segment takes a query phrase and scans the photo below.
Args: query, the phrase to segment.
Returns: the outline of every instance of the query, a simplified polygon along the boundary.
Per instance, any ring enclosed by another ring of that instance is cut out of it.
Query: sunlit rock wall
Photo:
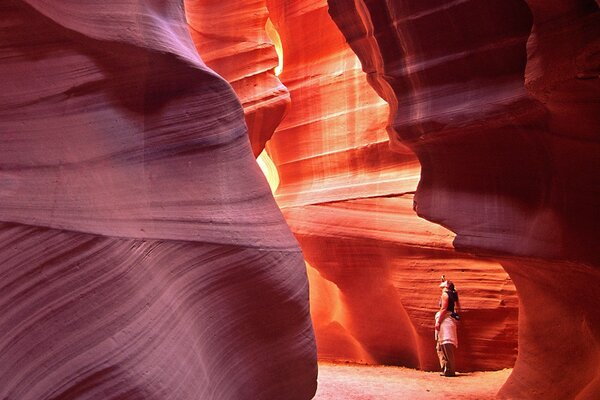
[[[284,54],[283,71],[279,77],[291,93],[291,108],[266,147],[277,166],[280,182],[275,197],[300,244],[307,262],[311,289],[311,311],[316,334],[319,358],[323,359],[398,365],[434,370],[439,368],[434,348],[433,320],[440,294],[438,283],[442,273],[457,281],[465,311],[460,331],[461,349],[458,362],[462,371],[511,367],[516,357],[517,301],[514,284],[499,264],[456,253],[452,245],[454,233],[418,217],[413,209],[413,197],[420,175],[419,163],[414,153],[399,142],[390,143],[386,129],[390,108],[368,83],[358,59],[329,15],[326,0],[306,0],[289,2],[268,0],[269,15],[280,35]]]
[[[310,399],[316,388],[316,352],[308,305],[308,288],[303,258],[252,155],[241,106],[229,84],[205,65],[196,52],[185,22],[182,1],[109,1],[101,2],[4,0],[0,6],[0,222],[0,398],[15,400],[66,399]]]
[[[279,64],[274,44],[265,28],[268,19],[266,0],[185,0],[186,15],[193,41],[206,64],[229,82],[242,103],[254,155],[258,156],[282,119],[289,104],[289,94],[287,90],[275,76],[274,70]]]
[[[360,1],[329,0],[330,13],[360,59],[370,83],[391,106],[391,140],[406,145],[416,152],[422,166],[422,177],[414,200],[417,213],[456,232],[454,245],[461,250],[500,261],[515,283],[520,297],[519,332],[519,356],[513,373],[499,394],[507,398],[593,399],[600,393],[598,297],[594,290],[599,280],[597,242],[600,235],[598,194],[600,190],[600,15],[596,1],[527,1],[517,0],[471,1]]]

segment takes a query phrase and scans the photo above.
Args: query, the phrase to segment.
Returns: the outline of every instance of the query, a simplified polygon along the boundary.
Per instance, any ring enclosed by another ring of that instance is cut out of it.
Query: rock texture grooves
[[[68,399],[310,399],[316,388],[316,353],[309,313],[306,272],[298,244],[290,232],[252,155],[241,105],[227,82],[204,65],[193,46],[180,2],[126,0],[117,2],[27,1],[4,0],[0,6],[0,73],[3,78],[0,102],[0,318],[0,398],[13,400]]]
[[[513,373],[499,394],[504,398],[593,399],[600,393],[598,295],[593,293],[600,277],[597,243],[600,233],[599,217],[600,165],[600,15],[596,1],[495,0],[491,1],[329,0],[330,14],[360,59],[368,80],[392,108],[391,140],[412,148],[422,164],[422,177],[414,200],[417,213],[456,232],[455,247],[472,253],[489,256],[500,262],[515,281],[522,307],[519,319],[519,356]]]
[[[417,217],[413,209],[413,197],[420,174],[420,165],[414,153],[400,143],[392,144],[396,152],[390,150],[390,141],[386,129],[389,107],[366,81],[360,62],[329,15],[326,0],[304,0],[285,2],[267,1],[269,14],[281,37],[284,53],[284,68],[279,77],[289,90],[292,101],[289,112],[266,146],[277,167],[281,181],[275,196],[289,225],[301,244],[308,266],[311,291],[311,309],[320,359],[407,366],[436,371],[439,366],[433,344],[434,315],[439,303],[439,276],[445,274],[457,281],[465,309],[461,332],[461,350],[458,354],[461,371],[512,367],[516,358],[518,301],[513,283],[499,263],[456,253],[452,245],[454,234],[446,229]]]
[[[278,56],[265,28],[268,16],[265,0],[240,1],[236,0],[185,0],[186,15],[192,38],[205,63],[230,83],[243,104],[250,139],[254,155],[258,156],[282,119],[290,102],[288,91],[275,76],[273,70],[278,64]]]

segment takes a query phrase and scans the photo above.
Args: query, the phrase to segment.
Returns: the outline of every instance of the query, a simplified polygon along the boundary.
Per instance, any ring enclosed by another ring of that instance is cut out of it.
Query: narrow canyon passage
[[[600,394],[600,296],[600,257],[596,250],[600,232],[600,0],[107,0],[99,3],[73,0],[5,0],[0,3],[0,293],[0,400],[281,400],[395,398],[464,398],[596,400]],[[433,330],[442,274],[456,283],[462,306],[456,379],[439,377]]]
[[[290,101],[282,122],[278,124],[259,159],[274,191],[275,199],[302,248],[306,261],[311,291],[311,313],[317,341],[319,360],[405,366],[427,370],[437,370],[438,363],[432,342],[434,314],[437,306],[439,277],[444,274],[457,281],[464,310],[458,361],[463,371],[494,370],[512,367],[517,354],[517,327],[518,301],[512,281],[499,263],[456,252],[452,244],[455,235],[446,229],[418,217],[413,209],[413,200],[421,172],[418,158],[407,148],[401,153],[391,150],[387,128],[391,108],[369,84],[358,59],[331,18],[325,1],[304,1],[287,3],[272,1],[258,9],[270,16],[263,27],[256,21],[244,31],[234,20],[223,21],[218,29],[244,32],[244,47],[254,42],[255,49],[240,53],[230,48],[217,47],[221,55],[213,61],[211,48],[198,33],[203,21],[190,17],[193,35],[200,52],[209,66],[225,76],[238,77],[231,80],[243,104],[251,104],[247,116],[262,105],[254,100],[268,91],[280,90],[276,80],[271,88],[251,86],[241,81],[255,82],[257,75],[275,74],[289,92]],[[270,70],[256,60],[263,60],[264,31],[276,45],[277,55],[272,48]],[[264,135],[271,122],[257,127],[254,120],[249,125],[251,138]],[[272,93],[265,100],[267,110],[275,97]],[[237,14],[248,15],[249,11],[237,8]],[[264,111],[263,121],[271,115]],[[251,6],[257,15],[257,3]],[[279,110],[272,119],[279,120]]]
[[[555,331],[573,346],[554,343],[561,355],[560,362],[547,360],[535,333],[556,310],[546,304],[562,300],[551,294],[542,295],[544,286],[560,292],[561,283],[541,278],[544,270],[557,268],[570,290],[577,292],[578,276],[593,281],[598,278],[597,268],[589,267],[588,246],[574,244],[582,231],[596,232],[595,228],[569,210],[554,200],[564,172],[555,175],[554,165],[566,166],[563,153],[557,153],[556,133],[567,128],[562,121],[577,115],[583,123],[573,137],[589,138],[597,122],[597,106],[587,106],[597,88],[597,60],[594,51],[599,31],[592,26],[599,16],[594,2],[545,8],[532,1],[491,2],[483,8],[468,0],[430,8],[418,2],[312,1],[286,2],[266,1],[269,18],[281,41],[283,64],[278,66],[278,77],[289,91],[291,104],[266,147],[279,177],[275,197],[304,252],[311,286],[311,308],[320,359],[409,366],[428,370],[437,368],[431,345],[431,316],[435,309],[434,283],[443,272],[458,282],[467,308],[462,328],[461,365],[467,370],[489,370],[513,366],[517,353],[517,318],[519,303],[510,273],[518,278],[530,311],[519,321],[523,331],[517,372],[502,393],[506,396],[535,397],[542,393],[563,399],[581,391],[582,399],[595,391],[593,372],[574,381],[565,374],[561,385],[547,385],[535,371],[540,363],[559,370],[572,359],[592,363],[596,358],[597,326],[590,322],[594,296],[585,289],[578,297],[580,304],[568,299],[556,307],[570,309],[572,328]],[[597,143],[585,155],[574,140],[568,138],[569,147],[581,157],[582,168],[566,167],[573,174],[585,174],[586,168],[597,176]],[[565,29],[561,44],[573,37],[577,45],[560,55],[545,44],[557,38],[548,34],[554,25]],[[565,68],[577,68],[578,82],[543,63],[552,53],[564,59]],[[545,82],[561,82],[550,97],[540,97]],[[417,217],[413,211],[451,229],[447,230]],[[585,358],[572,357],[584,349],[590,350]],[[573,265],[569,258],[584,260],[580,267]],[[572,101],[558,100],[569,90]],[[561,224],[562,217],[580,225]],[[599,181],[587,174],[593,188]],[[566,28],[567,21],[577,21],[573,27]],[[549,14],[557,18],[545,25]]]
[[[437,305],[439,277],[444,274],[457,282],[464,310],[458,361],[463,371],[492,370],[512,367],[517,353],[517,318],[518,302],[514,286],[500,264],[455,252],[452,243],[455,234],[416,216],[413,207],[413,200],[420,174],[420,163],[412,152],[398,153],[391,150],[387,130],[390,108],[368,83],[359,61],[329,16],[326,1],[303,1],[290,4],[267,2],[269,16],[267,33],[281,43],[282,53],[278,58],[278,77],[290,93],[290,104],[285,116],[274,132],[261,159],[270,164],[266,174],[277,180],[275,198],[293,232],[300,243],[306,261],[311,291],[311,311],[320,360],[406,366],[427,370],[437,370],[438,362],[432,342],[433,320]],[[237,92],[243,104],[250,102],[269,88],[263,87],[248,91],[246,83]],[[236,32],[244,38],[254,37],[260,49],[264,39],[254,23],[246,31],[236,24]],[[231,50],[226,66],[238,65],[241,71],[256,67]],[[205,62],[219,73],[224,59],[205,57]],[[223,72],[254,82],[255,76],[245,77],[235,69]],[[248,125],[263,134],[267,125]],[[205,45],[198,38],[197,45],[202,55]],[[267,74],[275,71],[260,69],[257,74]],[[234,80],[234,89],[241,84]]]
[[[413,209],[413,198],[421,172],[418,159],[408,150],[402,153],[391,151],[387,129],[390,110],[369,84],[358,59],[329,16],[326,1],[302,1],[289,4],[267,2],[270,16],[280,35],[284,54],[284,66],[279,78],[290,92],[291,107],[266,147],[278,169],[280,182],[275,197],[302,249],[307,262],[311,287],[311,307],[320,359],[403,366],[431,370],[437,370],[437,357],[432,345],[433,316],[436,312],[439,280],[442,273],[453,278],[460,287],[465,314],[462,342],[464,352],[458,356],[463,370],[500,369],[513,366],[517,346],[516,327],[518,303],[512,282],[499,264],[456,253],[452,244],[454,233],[418,217]]]

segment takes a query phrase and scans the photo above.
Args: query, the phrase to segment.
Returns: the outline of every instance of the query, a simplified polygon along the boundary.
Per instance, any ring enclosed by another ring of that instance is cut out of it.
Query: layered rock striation
[[[3,77],[0,99],[0,328],[0,397],[4,399],[236,399],[311,398],[316,388],[316,353],[309,311],[307,278],[301,252],[288,228],[252,155],[241,105],[229,84],[202,62],[191,39],[181,2],[143,1],[98,2],[6,0],[0,6],[0,73]]]
[[[243,105],[248,132],[254,155],[258,156],[263,150],[265,145],[284,116],[290,101],[288,92],[275,75],[275,69],[280,61],[273,41],[278,38],[271,38],[265,26],[270,26],[265,0],[241,1],[229,0],[185,0],[186,17],[194,43],[206,64],[229,82]]]
[[[600,277],[595,243],[598,237],[600,58],[600,20],[597,1],[493,0],[489,1],[267,0],[243,1],[185,0],[172,2],[132,0],[83,5],[76,1],[6,0],[0,6],[0,74],[0,241],[0,397],[10,399],[234,399],[311,398],[317,381],[315,343],[310,319],[305,261],[310,281],[310,305],[320,358],[436,369],[432,322],[439,295],[437,281],[442,273],[457,282],[464,312],[460,330],[459,371],[516,366],[499,395],[504,398],[594,398],[600,392],[598,298],[594,289]],[[280,178],[276,196],[284,220],[254,159],[266,145]],[[280,36],[283,58],[274,52]],[[516,357],[518,311],[519,353]]]
[[[598,301],[592,290],[599,278],[597,243],[599,235],[597,193],[600,188],[599,91],[600,12],[595,1],[452,1],[331,1],[329,12],[360,59],[369,82],[391,106],[391,141],[410,147],[418,157],[423,171],[415,199],[416,213],[456,232],[455,248],[500,262],[515,282],[521,304],[519,320],[519,355],[513,373],[499,394],[507,398],[594,398],[600,391],[598,369],[600,326],[597,319]]]

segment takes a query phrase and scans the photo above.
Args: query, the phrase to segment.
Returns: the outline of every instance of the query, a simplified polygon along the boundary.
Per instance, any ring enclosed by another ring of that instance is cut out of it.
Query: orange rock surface
[[[185,0],[185,11],[193,41],[204,62],[230,83],[243,105],[248,132],[254,155],[258,156],[282,119],[289,104],[289,94],[287,90],[275,76],[274,71],[278,64],[278,57],[273,43],[266,29],[268,15],[265,0],[242,1],[234,0]]]
[[[413,196],[421,172],[417,156],[400,143],[391,147],[386,127],[390,108],[370,86],[357,57],[329,16],[326,1],[304,0],[295,2],[267,1],[270,17],[281,37],[284,63],[280,78],[290,91],[291,108],[266,148],[277,166],[280,182],[275,197],[302,248],[308,267],[311,290],[311,310],[320,359],[409,366],[432,370],[439,368],[434,348],[433,319],[439,300],[438,278],[444,273],[456,281],[465,310],[460,332],[461,348],[457,359],[462,371],[512,367],[516,356],[518,303],[514,286],[499,263],[456,253],[452,245],[453,233],[418,217],[413,210]]]

